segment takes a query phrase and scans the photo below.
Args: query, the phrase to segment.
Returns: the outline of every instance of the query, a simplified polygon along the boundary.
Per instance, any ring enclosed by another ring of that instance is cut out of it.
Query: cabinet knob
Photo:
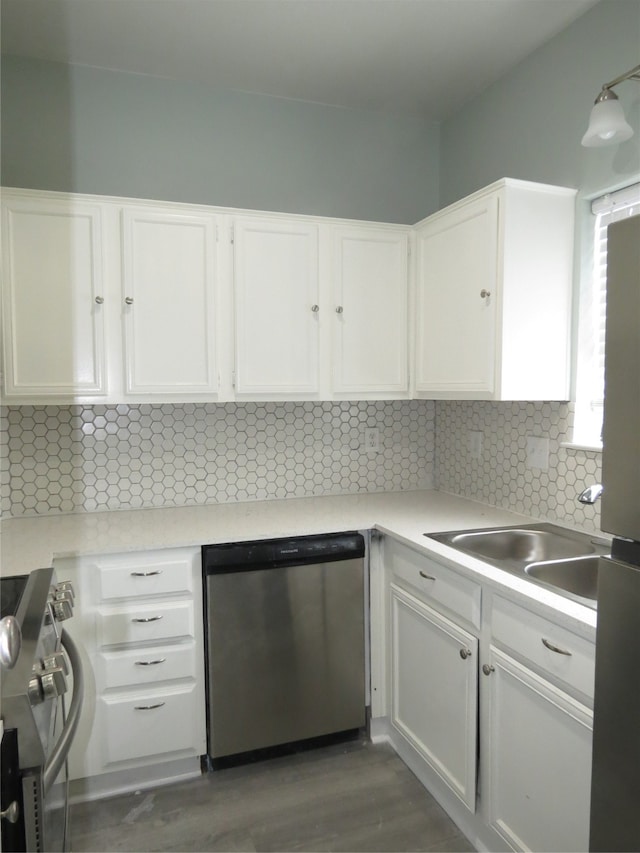
[[[104,298],[101,296],[96,296],[95,299],[95,303],[100,305],[104,303]]]
[[[313,313],[317,313],[319,310],[319,305],[315,304],[311,306],[311,310]]]
[[[483,673],[488,676],[489,675],[493,672],[495,671],[495,670],[494,666],[487,664],[483,664],[482,669]]]
[[[491,292],[483,288],[480,292],[480,294],[481,298],[486,299],[487,299],[491,296]]]
[[[132,297],[125,297],[125,304],[130,305],[132,305],[134,300],[133,299]]]
[[[336,313],[338,314],[342,314],[344,309],[343,310],[343,306],[337,306],[336,309]]]
[[[461,648],[459,653],[461,658],[464,660],[472,656],[472,653],[470,649]]]

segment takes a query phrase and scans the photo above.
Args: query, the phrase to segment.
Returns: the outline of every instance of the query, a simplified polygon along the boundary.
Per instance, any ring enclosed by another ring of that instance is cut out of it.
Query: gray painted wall
[[[146,76],[4,56],[2,72],[2,184],[9,186],[148,198],[246,208],[407,223],[412,223],[439,208],[439,126],[419,118],[345,109],[273,97],[212,89],[205,86]]]
[[[636,134],[628,142],[611,148],[585,149],[580,144],[592,105],[602,85],[640,63],[640,0],[602,0],[597,5],[443,124],[441,139],[440,186],[443,206],[503,177],[517,178],[579,188],[584,196],[625,183],[640,173],[640,85],[634,81],[625,82],[615,89]]]

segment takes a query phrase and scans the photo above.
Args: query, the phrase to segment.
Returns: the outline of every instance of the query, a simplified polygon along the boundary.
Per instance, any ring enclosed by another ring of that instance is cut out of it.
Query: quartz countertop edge
[[[444,562],[467,575],[483,581],[495,589],[515,593],[516,599],[527,599],[534,607],[553,608],[562,622],[574,624],[591,635],[596,623],[596,612],[590,608],[534,585],[425,537],[425,533],[452,530],[534,523],[535,519],[435,490],[314,497],[198,506],[110,511],[95,513],[3,519],[0,525],[1,575],[24,574],[63,558],[180,547],[353,530],[376,529]]]

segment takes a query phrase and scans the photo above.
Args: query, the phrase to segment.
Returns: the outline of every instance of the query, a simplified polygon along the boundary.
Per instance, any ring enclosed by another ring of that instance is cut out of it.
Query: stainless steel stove
[[[74,645],[60,623],[72,616],[74,596],[70,583],[55,583],[53,568],[36,570],[29,575],[0,578],[0,663],[2,667],[0,710],[3,726],[2,751],[2,851],[56,851],[68,849],[68,803],[66,760],[77,725],[82,704],[83,680],[80,660]],[[72,685],[72,702],[66,704]]]

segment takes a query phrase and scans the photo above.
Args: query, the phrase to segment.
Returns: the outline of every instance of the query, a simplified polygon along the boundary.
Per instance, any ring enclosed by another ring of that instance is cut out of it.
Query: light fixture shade
[[[630,138],[633,134],[633,130],[626,120],[622,107],[614,93],[609,92],[609,97],[597,100],[591,112],[588,128],[582,139],[582,145],[586,147],[597,147],[620,143]]]

